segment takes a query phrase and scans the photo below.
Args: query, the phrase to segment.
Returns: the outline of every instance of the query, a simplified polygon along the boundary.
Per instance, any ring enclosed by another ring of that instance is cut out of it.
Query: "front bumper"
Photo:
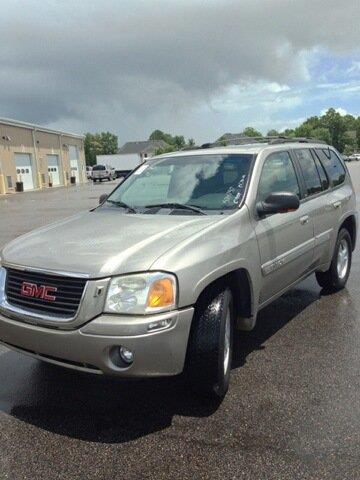
[[[129,377],[168,376],[177,375],[183,371],[189,335],[194,308],[187,308],[181,310],[148,316],[130,316],[102,315],[75,330],[61,330],[33,325],[9,318],[0,313],[0,342],[10,348],[40,359],[66,367],[101,374]],[[130,366],[122,364],[117,354],[119,345],[125,347],[134,353],[134,361]],[[148,332],[148,324],[167,319],[169,326],[160,330]]]

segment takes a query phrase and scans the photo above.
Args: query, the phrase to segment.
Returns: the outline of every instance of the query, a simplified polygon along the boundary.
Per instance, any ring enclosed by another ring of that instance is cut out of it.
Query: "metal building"
[[[24,191],[69,185],[71,177],[75,177],[77,183],[83,183],[87,181],[86,176],[83,136],[54,130],[36,125],[18,121],[0,118],[0,194],[16,192],[16,182],[22,182]]]

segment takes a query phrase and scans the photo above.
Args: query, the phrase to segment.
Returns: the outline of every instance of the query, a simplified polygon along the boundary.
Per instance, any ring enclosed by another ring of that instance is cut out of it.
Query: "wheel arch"
[[[243,328],[247,330],[253,328],[254,310],[254,297],[253,286],[249,272],[246,268],[237,268],[217,278],[206,285],[202,290],[196,299],[195,308],[203,303],[204,298],[212,291],[215,292],[227,287],[230,288],[233,298],[233,300],[235,315],[238,320],[238,326],[241,328],[244,322]],[[249,329],[249,323],[251,323],[251,327]]]
[[[357,225],[355,215],[351,214],[344,219],[341,224],[338,231],[340,232],[340,230],[344,228],[347,229],[350,235],[352,244],[352,250],[354,250],[355,249],[357,233]]]

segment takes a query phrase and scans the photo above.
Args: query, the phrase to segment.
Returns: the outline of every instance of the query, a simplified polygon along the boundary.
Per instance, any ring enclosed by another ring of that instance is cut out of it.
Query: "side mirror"
[[[107,200],[108,196],[107,194],[102,194],[99,198],[99,203],[100,205],[104,203]]]
[[[257,211],[260,216],[279,213],[285,213],[295,211],[299,208],[300,204],[298,196],[292,193],[288,192],[276,192],[271,194],[263,201],[258,203],[257,207]]]

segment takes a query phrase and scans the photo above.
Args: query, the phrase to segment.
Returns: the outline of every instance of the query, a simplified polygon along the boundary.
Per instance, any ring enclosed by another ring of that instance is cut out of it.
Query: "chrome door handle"
[[[307,224],[309,221],[309,215],[305,215],[300,218],[300,223],[303,225]]]
[[[341,201],[337,201],[333,203],[333,207],[336,209],[340,207],[341,205]]]

